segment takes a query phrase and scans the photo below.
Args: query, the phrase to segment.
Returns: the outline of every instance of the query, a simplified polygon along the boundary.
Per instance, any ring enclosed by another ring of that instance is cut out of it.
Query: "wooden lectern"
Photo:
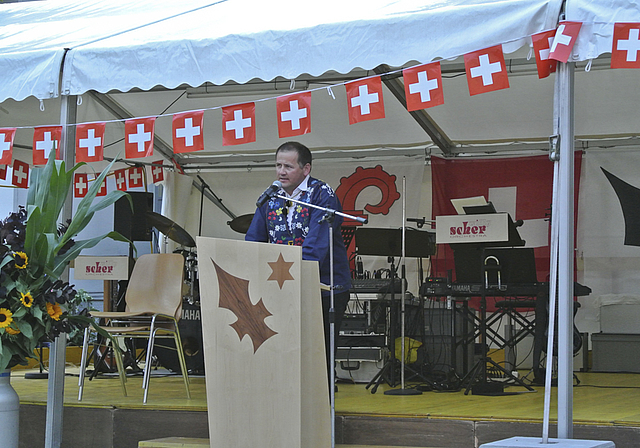
[[[316,262],[302,261],[301,247],[198,237],[197,242],[210,442],[211,447],[317,448],[331,446],[330,409],[318,266]]]

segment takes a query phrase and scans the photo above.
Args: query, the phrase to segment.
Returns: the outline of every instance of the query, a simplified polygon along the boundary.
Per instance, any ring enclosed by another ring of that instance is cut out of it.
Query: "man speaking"
[[[330,285],[330,244],[333,244],[335,332],[336,341],[340,326],[350,295],[350,271],[348,258],[340,230],[342,218],[336,215],[333,220],[333,241],[329,240],[328,221],[322,219],[325,213],[321,210],[296,203],[274,196],[279,195],[341,212],[341,205],[332,188],[327,184],[310,176],[312,165],[312,155],[307,147],[297,142],[288,142],[281,145],[276,152],[276,170],[277,180],[262,194],[257,203],[258,207],[245,237],[246,241],[264,242],[302,246],[302,259],[318,261],[320,272],[320,281],[324,284]],[[322,302],[327,363],[329,369],[334,368],[330,365],[330,291],[322,291]]]

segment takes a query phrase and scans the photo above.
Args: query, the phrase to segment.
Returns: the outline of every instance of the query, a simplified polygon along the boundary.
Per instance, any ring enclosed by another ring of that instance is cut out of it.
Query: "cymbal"
[[[251,214],[247,214],[239,216],[226,223],[231,227],[231,229],[239,233],[246,234],[251,224],[254,214]]]
[[[184,247],[195,247],[196,243],[189,233],[177,224],[168,218],[160,214],[149,211],[146,213],[147,223],[154,227],[160,232],[165,235],[170,239]]]

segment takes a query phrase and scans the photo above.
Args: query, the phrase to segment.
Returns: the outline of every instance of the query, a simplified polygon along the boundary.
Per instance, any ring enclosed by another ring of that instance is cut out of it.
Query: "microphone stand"
[[[317,209],[326,213],[317,223],[328,222],[329,244],[330,268],[330,307],[329,311],[330,333],[330,384],[329,391],[330,395],[331,421],[331,447],[335,448],[335,342],[335,320],[334,297],[334,277],[333,273],[334,263],[334,256],[333,239],[334,233],[333,224],[335,215],[351,219],[366,224],[369,220],[366,218],[350,215],[333,209],[286,197],[275,193],[272,197],[277,197],[285,200]]]

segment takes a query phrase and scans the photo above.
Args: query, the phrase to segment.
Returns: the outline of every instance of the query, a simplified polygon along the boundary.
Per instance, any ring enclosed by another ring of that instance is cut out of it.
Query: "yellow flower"
[[[7,327],[11,324],[13,320],[11,311],[5,308],[0,308],[0,328],[5,328]]]
[[[51,318],[57,321],[59,320],[63,312],[61,308],[57,303],[51,304],[50,302],[46,302],[47,313],[48,313]]]
[[[30,292],[25,293],[27,294],[20,293],[21,295],[21,299],[20,299],[23,305],[28,308],[32,306],[33,302],[33,298]]]
[[[19,329],[15,329],[9,326],[8,325],[5,329],[6,333],[7,333],[11,335],[16,335],[20,333],[20,331]]]
[[[28,258],[25,252],[15,252],[14,255],[15,264],[16,268],[21,269],[25,269],[27,266],[28,262]]]

